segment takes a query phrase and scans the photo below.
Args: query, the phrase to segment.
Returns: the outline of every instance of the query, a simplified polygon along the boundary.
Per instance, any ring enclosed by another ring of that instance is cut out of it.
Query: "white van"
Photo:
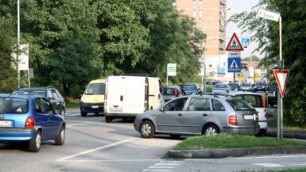
[[[163,102],[161,91],[162,91],[162,86],[159,78],[155,77],[137,76],[129,76],[122,75],[118,76],[109,76],[106,80],[105,98],[104,109],[105,119],[107,123],[111,122],[113,118],[125,118],[134,117],[138,114],[153,109],[158,108]]]

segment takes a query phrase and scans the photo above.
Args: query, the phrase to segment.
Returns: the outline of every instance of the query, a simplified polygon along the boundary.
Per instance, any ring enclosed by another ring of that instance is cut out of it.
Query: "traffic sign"
[[[280,17],[280,14],[278,13],[272,12],[265,9],[259,9],[258,14],[259,17],[274,21],[277,21],[275,22],[279,21]]]
[[[243,37],[242,39],[241,37],[241,42],[244,48],[247,48],[249,46],[250,42],[250,38],[248,37]]]
[[[228,72],[240,72],[241,70],[241,58],[239,57],[229,57],[228,60]]]
[[[226,51],[243,51],[243,47],[240,42],[236,34],[234,32],[226,48]]]
[[[282,97],[284,97],[285,92],[288,79],[289,75],[289,70],[285,69],[277,69],[273,70],[274,75],[277,81],[278,86]]]
[[[167,66],[167,76],[176,76],[176,64],[174,63],[168,63]]]
[[[240,52],[241,51],[229,51],[228,53],[228,57],[241,57]]]

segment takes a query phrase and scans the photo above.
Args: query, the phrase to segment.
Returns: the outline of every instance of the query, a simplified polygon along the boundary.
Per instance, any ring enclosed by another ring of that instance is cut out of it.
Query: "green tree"
[[[237,22],[243,28],[247,31],[251,31],[254,33],[253,38],[259,42],[258,50],[265,54],[264,63],[266,64],[275,65],[279,58],[279,28],[277,22],[269,21],[255,17],[257,9],[263,6],[270,10],[279,12],[281,14],[283,27],[282,31],[283,35],[282,38],[283,42],[282,46],[283,50],[283,57],[285,64],[285,68],[290,70],[290,75],[286,91],[285,102],[285,117],[296,124],[302,125],[306,125],[306,81],[304,78],[306,71],[305,67],[306,63],[306,54],[305,50],[306,44],[306,12],[304,8],[306,5],[306,1],[302,0],[260,0],[258,5],[254,7],[254,11],[249,13],[245,12],[232,17],[231,21]]]

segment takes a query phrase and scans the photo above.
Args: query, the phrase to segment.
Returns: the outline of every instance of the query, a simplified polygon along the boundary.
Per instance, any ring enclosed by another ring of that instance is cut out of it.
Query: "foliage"
[[[283,53],[282,57],[284,60],[285,68],[290,70],[290,75],[286,91],[284,102],[285,118],[300,125],[306,125],[306,81],[304,78],[306,71],[305,67],[306,63],[306,55],[305,51],[306,43],[306,12],[304,8],[306,5],[306,1],[302,0],[289,1],[287,0],[260,0],[258,5],[254,7],[254,11],[249,13],[245,12],[233,16],[230,21],[237,22],[244,29],[253,32],[252,38],[260,43],[257,50],[265,54],[264,62],[265,66],[272,66],[276,65],[279,58],[279,26],[278,22],[269,21],[256,17],[256,13],[257,9],[263,6],[270,10],[280,12],[282,19],[282,45]]]
[[[236,148],[244,148],[265,147],[292,147],[301,146],[305,147],[306,143],[301,142],[292,140],[279,140],[275,138],[265,137],[259,137],[251,136],[239,135],[221,134],[217,134],[219,135],[211,136],[200,136],[190,137],[185,140],[177,145],[175,149],[178,150],[194,150],[213,149]]]
[[[199,58],[202,53],[200,43],[206,36],[196,28],[193,20],[176,12],[173,8],[171,0],[87,0],[56,0],[29,0],[20,2],[21,14],[21,43],[30,43],[30,67],[34,68],[34,78],[31,82],[33,86],[39,86],[52,85],[56,87],[66,96],[75,96],[79,95],[77,88],[84,88],[89,80],[105,77],[111,74],[131,73],[146,74],[150,76],[157,76],[165,80],[167,63],[172,62],[177,63],[178,73],[177,77],[171,78],[173,83],[179,83],[187,79],[193,78],[198,72],[200,67]],[[0,14],[12,22],[12,26],[16,25],[16,1],[0,1]]]

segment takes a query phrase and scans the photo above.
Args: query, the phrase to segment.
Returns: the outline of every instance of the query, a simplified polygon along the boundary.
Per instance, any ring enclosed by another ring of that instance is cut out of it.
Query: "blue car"
[[[0,142],[25,142],[28,146],[28,150],[31,152],[38,152],[41,146],[41,142],[49,140],[54,140],[56,145],[63,145],[65,140],[65,126],[66,126],[64,118],[60,114],[56,114],[51,104],[47,99],[43,97],[31,96],[11,95],[5,94],[0,95]]]

